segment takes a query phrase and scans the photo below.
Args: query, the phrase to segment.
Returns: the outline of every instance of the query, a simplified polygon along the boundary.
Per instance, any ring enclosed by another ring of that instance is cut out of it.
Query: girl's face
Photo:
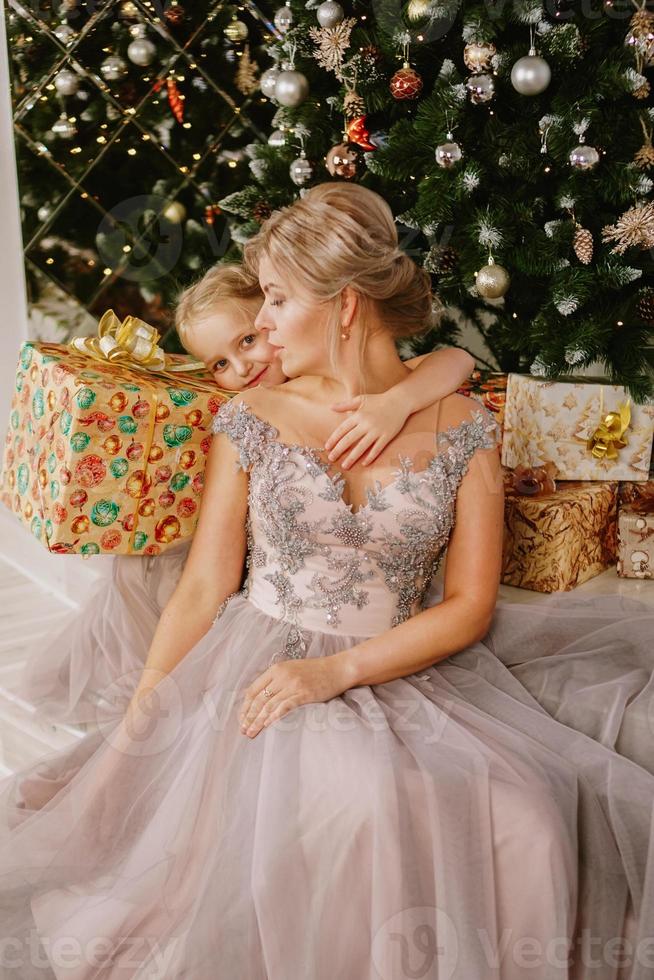
[[[264,300],[254,322],[256,328],[266,333],[273,348],[277,351],[281,368],[288,379],[302,375],[325,374],[329,362],[329,353],[327,345],[327,325],[329,310],[325,304],[318,304],[283,282],[267,257],[263,254],[259,261],[259,278]]]
[[[274,347],[268,342],[267,335],[254,326],[255,317],[261,304],[259,300],[249,300],[236,304],[228,302],[205,318],[193,324],[187,349],[206,364],[220,387],[229,391],[238,391],[261,384],[269,386],[283,383],[286,379]]]

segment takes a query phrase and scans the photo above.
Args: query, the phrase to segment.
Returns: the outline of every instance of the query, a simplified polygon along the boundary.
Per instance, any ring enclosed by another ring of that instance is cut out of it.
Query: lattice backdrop
[[[87,332],[104,310],[112,306],[119,315],[137,314],[164,330],[170,325],[170,305],[181,286],[201,267],[233,250],[227,217],[217,206],[217,200],[243,184],[248,171],[243,146],[266,135],[272,108],[256,88],[256,51],[270,26],[264,13],[253,2],[239,8],[219,3],[178,4],[117,0],[101,3],[46,3],[27,5],[9,0],[7,16],[12,74],[12,101],[29,297],[37,333],[64,342],[73,334]],[[238,13],[247,19],[248,36],[233,43],[224,33]],[[175,349],[171,331],[166,346]]]

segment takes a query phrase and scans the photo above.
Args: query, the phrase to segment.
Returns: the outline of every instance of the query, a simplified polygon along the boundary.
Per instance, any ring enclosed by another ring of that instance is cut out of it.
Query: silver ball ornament
[[[52,211],[50,204],[45,204],[38,208],[37,212],[37,216],[38,220],[42,222],[46,222],[50,218]]]
[[[272,132],[268,138],[268,145],[276,149],[282,148],[286,146],[286,133],[279,129],[277,129]]]
[[[344,11],[341,5],[335,0],[324,0],[317,9],[316,13],[319,24],[323,27],[328,28],[334,28],[344,20]]]
[[[52,34],[63,44],[68,45],[73,40],[76,35],[75,31],[71,26],[66,23],[63,23],[56,26]]]
[[[284,6],[277,10],[274,16],[274,22],[275,26],[280,33],[285,34],[290,29],[293,24],[293,13],[290,6]]]
[[[551,70],[546,60],[536,54],[536,50],[532,47],[527,55],[517,60],[511,69],[511,82],[515,90],[520,94],[527,96],[534,96],[543,92],[548,86],[551,80]]]
[[[68,69],[63,69],[53,78],[53,83],[58,94],[64,96],[71,96],[76,94],[79,88],[80,80],[76,72]]]
[[[435,152],[436,163],[441,167],[445,169],[451,169],[462,159],[462,151],[460,145],[453,140],[453,134],[448,132],[446,142],[437,146]]]
[[[487,265],[483,266],[478,272],[476,278],[476,287],[479,294],[485,298],[496,298],[504,296],[508,289],[510,284],[510,276],[506,269],[502,266],[496,263],[491,256]]]
[[[495,84],[491,75],[482,73],[470,76],[466,81],[466,86],[470,99],[473,104],[483,104],[488,102],[493,98],[495,91]]]
[[[294,184],[299,187],[303,187],[312,179],[314,172],[313,166],[307,159],[303,150],[300,156],[291,163],[289,170],[290,177]]]
[[[260,80],[260,89],[263,95],[270,99],[275,97],[275,88],[280,72],[279,67],[273,66],[262,73]]]
[[[593,170],[599,161],[599,154],[595,147],[581,143],[569,153],[569,161],[572,168],[581,171]]]
[[[54,135],[63,139],[72,139],[77,133],[77,129],[74,123],[72,123],[65,113],[62,113],[58,120],[55,121],[51,128],[51,130]]]
[[[147,67],[152,63],[156,55],[156,48],[155,44],[145,37],[136,37],[129,45],[127,49],[127,56],[133,63],[141,67]]]
[[[282,105],[289,107],[296,107],[302,103],[308,95],[309,91],[309,84],[307,78],[300,72],[293,69],[286,69],[279,72],[275,88],[275,98]]]
[[[128,72],[128,67],[126,63],[120,56],[114,55],[110,55],[100,64],[100,72],[103,78],[107,81],[116,81],[122,78]]]

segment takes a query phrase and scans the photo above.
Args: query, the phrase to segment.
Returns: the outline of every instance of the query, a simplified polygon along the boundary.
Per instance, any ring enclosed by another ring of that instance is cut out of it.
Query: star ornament
[[[607,225],[602,230],[602,241],[613,241],[617,242],[610,252],[622,254],[630,247],[639,247],[643,249],[649,249],[654,247],[654,201],[643,205],[632,207],[623,214],[614,225]]]

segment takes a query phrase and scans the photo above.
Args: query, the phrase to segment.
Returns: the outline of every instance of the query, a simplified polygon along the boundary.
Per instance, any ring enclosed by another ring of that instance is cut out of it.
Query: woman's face
[[[248,300],[238,304],[228,302],[204,319],[194,322],[186,346],[191,353],[206,364],[220,387],[229,391],[238,391],[261,384],[269,386],[283,383],[286,379],[275,349],[268,341],[267,334],[254,327],[255,318],[261,304],[260,300]]]
[[[259,262],[259,283],[265,299],[254,321],[256,328],[266,333],[273,348],[277,351],[281,368],[288,379],[302,375],[325,374],[329,359],[327,340],[327,326],[329,310],[326,304],[318,304],[283,281],[266,255],[262,255]]]

